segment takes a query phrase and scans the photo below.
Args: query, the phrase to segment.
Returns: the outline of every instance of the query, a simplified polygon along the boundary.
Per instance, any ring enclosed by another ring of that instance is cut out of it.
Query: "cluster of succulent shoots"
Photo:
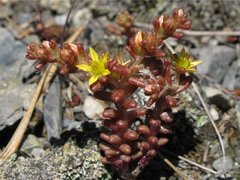
[[[81,44],[64,43],[63,48],[58,48],[54,41],[44,41],[41,45],[29,44],[26,57],[31,60],[38,60],[37,69],[41,68],[48,63],[57,63],[60,69],[60,73],[66,74],[84,71],[89,75],[89,86],[94,96],[98,99],[112,103],[111,107],[105,109],[103,113],[103,125],[109,130],[100,134],[100,138],[103,140],[99,145],[100,149],[104,152],[105,156],[101,159],[104,164],[110,164],[114,166],[122,172],[133,170],[138,171],[142,169],[157,155],[158,149],[168,143],[167,134],[172,133],[171,124],[173,121],[172,108],[178,106],[178,102],[177,95],[187,89],[190,85],[192,81],[191,73],[196,72],[196,67],[202,61],[195,61],[184,49],[178,54],[173,54],[170,52],[166,52],[161,48],[164,40],[169,37],[180,38],[184,35],[176,29],[189,29],[191,23],[182,9],[175,9],[171,17],[164,15],[153,20],[153,27],[152,32],[138,31],[130,38],[126,48],[132,57],[132,60],[127,61],[118,56],[113,58],[109,57],[109,53],[100,54],[96,53],[94,49],[90,48],[88,53]],[[118,18],[119,23],[123,28],[122,32],[132,34],[131,26],[133,26],[132,19],[125,13],[122,18]],[[141,104],[136,100],[135,95],[141,90],[147,98],[145,103]],[[133,124],[141,118],[141,122],[138,126]]]
[[[57,44],[54,40],[49,40],[51,41],[44,41],[40,44],[38,45],[34,43],[29,43],[27,51],[26,58],[30,60],[38,60],[38,62],[36,66],[35,65],[36,70],[41,70],[46,64],[51,63],[57,63],[59,66],[60,73],[63,74],[75,73],[78,72],[78,68],[75,66],[83,62],[88,63],[89,58],[88,54],[84,49],[82,44],[77,44],[77,45],[70,43],[65,43],[63,47],[64,48],[59,48],[58,49]]]

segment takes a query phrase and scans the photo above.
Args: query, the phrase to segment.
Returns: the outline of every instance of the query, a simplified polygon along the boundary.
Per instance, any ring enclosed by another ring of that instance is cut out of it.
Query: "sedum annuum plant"
[[[136,177],[139,173],[157,154],[158,150],[168,142],[167,135],[172,133],[172,129],[171,125],[173,121],[172,108],[178,106],[178,101],[177,96],[191,85],[192,79],[192,73],[196,71],[196,66],[203,61],[195,61],[184,49],[178,54],[173,54],[169,52],[165,52],[162,47],[163,41],[170,37],[180,39],[184,34],[175,30],[179,29],[188,30],[191,23],[182,9],[175,9],[171,17],[164,15],[153,20],[153,28],[151,32],[141,31],[134,30],[132,19],[127,13],[123,13],[118,19],[119,29],[118,34],[129,35],[129,41],[125,48],[133,58],[127,61],[118,56],[116,57],[109,57],[108,52],[102,55],[98,54],[91,48],[87,51],[79,44],[65,43],[63,48],[58,48],[56,42],[52,41],[44,41],[40,46],[33,43],[29,44],[26,57],[31,60],[37,60],[36,69],[41,69],[45,64],[52,63],[57,63],[61,74],[77,73],[84,70],[89,76],[89,85],[94,97],[98,99],[112,103],[112,105],[104,110],[102,122],[108,131],[99,134],[102,141],[99,145],[105,156],[101,159],[103,163],[112,165],[119,170],[120,174],[129,174]],[[141,90],[148,99],[143,104],[136,101],[135,95]],[[138,126],[133,124],[141,118],[141,122]]]

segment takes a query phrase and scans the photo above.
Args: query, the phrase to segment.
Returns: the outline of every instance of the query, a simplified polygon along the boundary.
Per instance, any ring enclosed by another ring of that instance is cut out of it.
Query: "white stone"
[[[217,110],[215,109],[217,108],[211,107],[210,109],[210,113],[214,121],[220,120],[219,119],[219,114]]]
[[[221,96],[222,94],[223,93],[219,90],[215,88],[210,87],[206,87],[206,85],[203,89],[206,97],[207,99],[211,98],[215,96]]]
[[[103,111],[107,106],[107,104],[105,102],[98,100],[91,96],[88,96],[85,100],[83,106],[83,111],[88,118],[93,119],[99,117],[101,117],[101,115]]]

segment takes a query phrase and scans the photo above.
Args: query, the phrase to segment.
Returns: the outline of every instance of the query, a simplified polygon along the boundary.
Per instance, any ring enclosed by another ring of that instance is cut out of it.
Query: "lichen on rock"
[[[18,158],[15,153],[8,161],[4,161],[0,162],[0,171],[3,173],[0,173],[0,179],[10,180],[11,179],[35,179],[37,176],[37,179],[59,179],[63,180],[68,179],[85,179],[83,180],[92,179],[102,179],[103,177],[106,179],[111,179],[111,175],[109,174],[100,160],[101,156],[98,148],[95,142],[90,146],[82,148],[78,147],[75,143],[71,142],[67,142],[64,146],[56,147],[51,150],[47,150],[42,157],[36,158],[32,158],[20,156]]]

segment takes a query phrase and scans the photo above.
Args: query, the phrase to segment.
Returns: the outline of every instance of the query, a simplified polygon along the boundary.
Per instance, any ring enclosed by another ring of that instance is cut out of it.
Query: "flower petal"
[[[197,69],[194,67],[190,68],[186,70],[189,74],[190,73],[196,72]]]
[[[186,53],[185,47],[184,49],[183,47],[180,53],[179,57],[183,57],[182,58],[186,57],[187,54]]]
[[[80,69],[85,71],[90,72],[92,71],[92,67],[88,65],[84,64],[79,64],[81,65],[76,65],[76,67]]]
[[[96,82],[98,80],[99,76],[93,75],[89,80],[89,86]]]
[[[102,60],[101,64],[102,62],[105,66],[106,61],[107,63],[109,53],[107,52],[106,52],[103,57]]]
[[[110,74],[110,72],[108,69],[104,69],[105,70],[101,73],[105,76]]]
[[[141,43],[143,41],[143,37],[141,36],[143,36],[143,32],[141,31],[139,31],[135,36],[134,42],[135,41],[137,43]]]
[[[195,61],[191,62],[191,66],[196,66],[203,63],[203,61],[199,60],[200,61]]]
[[[98,56],[98,55],[94,49],[90,47],[89,50],[90,48],[90,54],[92,61],[97,61],[98,62],[99,61]]]

